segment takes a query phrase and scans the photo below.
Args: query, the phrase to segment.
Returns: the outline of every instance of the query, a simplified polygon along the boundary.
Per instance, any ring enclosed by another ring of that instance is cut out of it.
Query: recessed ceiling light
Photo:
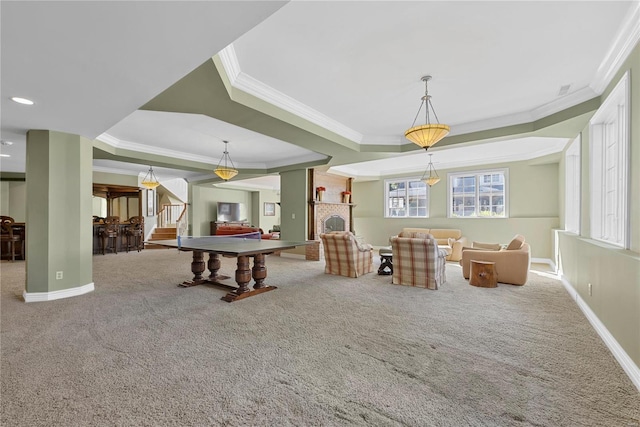
[[[33,105],[34,103],[34,102],[28,99],[19,97],[12,97],[11,100],[18,103],[28,105]]]
[[[7,154],[0,154],[0,157],[11,157],[11,155]]]
[[[2,140],[1,142],[0,140],[0,145],[4,146],[8,146],[13,145],[13,142],[12,141],[8,141]]]

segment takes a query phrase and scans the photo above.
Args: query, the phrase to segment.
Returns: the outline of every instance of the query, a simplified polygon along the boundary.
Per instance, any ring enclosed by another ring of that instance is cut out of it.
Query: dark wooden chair
[[[135,248],[139,253],[142,248],[143,250],[144,234],[144,216],[133,216],[128,221],[130,225],[127,226],[124,231],[126,238],[126,251],[129,252],[130,248]]]
[[[16,243],[20,243],[20,250],[21,258],[24,259],[24,241],[21,234],[14,231],[13,225],[15,221],[14,219],[8,216],[0,216],[0,225],[1,229],[0,236],[2,244],[7,243],[8,248],[11,255],[11,262],[15,261],[15,247]]]
[[[117,254],[118,240],[119,235],[120,237],[120,220],[118,216],[108,216],[104,221],[104,227],[100,228],[99,235],[101,239],[102,247],[102,254],[104,255],[106,251],[107,241],[111,241],[111,250]]]

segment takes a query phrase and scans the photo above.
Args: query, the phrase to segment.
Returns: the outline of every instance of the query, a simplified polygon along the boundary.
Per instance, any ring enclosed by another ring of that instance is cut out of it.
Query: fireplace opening
[[[334,231],[346,231],[345,228],[346,222],[344,218],[339,215],[332,215],[325,220],[323,224],[323,232],[328,233]]]

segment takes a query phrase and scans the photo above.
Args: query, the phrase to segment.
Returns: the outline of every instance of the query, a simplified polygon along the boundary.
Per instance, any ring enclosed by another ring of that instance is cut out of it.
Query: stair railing
[[[187,236],[188,224],[187,218],[188,218],[187,212],[188,208],[188,204],[185,202],[183,208],[176,222],[176,232],[177,236]]]
[[[157,227],[165,228],[177,226],[178,220],[186,207],[186,204],[163,204],[161,209],[157,216]]]

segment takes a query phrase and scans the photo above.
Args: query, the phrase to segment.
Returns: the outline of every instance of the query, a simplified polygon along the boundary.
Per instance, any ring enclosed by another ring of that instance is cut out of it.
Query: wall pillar
[[[307,241],[307,216],[308,212],[307,177],[307,171],[305,169],[280,172],[281,192],[281,239],[292,241]]]
[[[32,130],[27,133],[26,170],[27,209],[26,216],[27,231],[26,266],[27,275],[24,296],[26,302],[51,300],[84,294],[93,290],[92,273],[92,247],[93,243],[92,210],[92,170],[93,148],[91,141],[81,136],[45,130]]]

